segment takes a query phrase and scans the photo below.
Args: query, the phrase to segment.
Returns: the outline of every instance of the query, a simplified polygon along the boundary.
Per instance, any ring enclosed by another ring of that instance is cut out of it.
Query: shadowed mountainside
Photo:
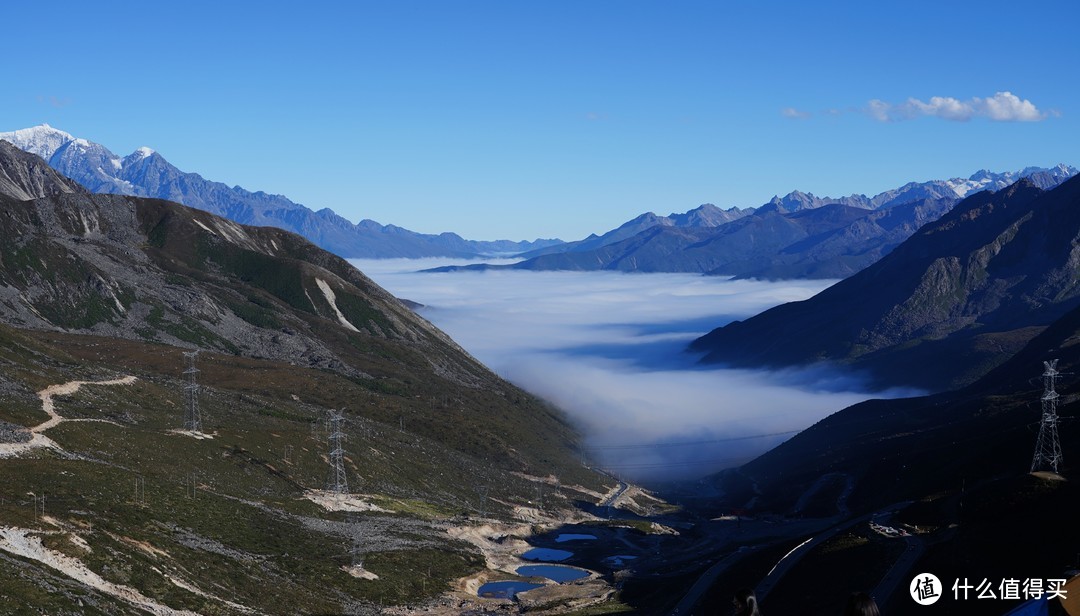
[[[805,301],[781,305],[745,321],[731,323],[696,340],[691,349],[706,353],[704,361],[742,366],[778,366],[830,361],[869,372],[882,385],[898,384],[940,389],[969,383],[1011,356],[1043,329],[1080,303],[1077,268],[1080,257],[1076,244],[1080,233],[1080,181],[1073,179],[1047,193],[1025,180],[997,193],[980,193],[963,201],[937,222],[929,224],[875,264]]]

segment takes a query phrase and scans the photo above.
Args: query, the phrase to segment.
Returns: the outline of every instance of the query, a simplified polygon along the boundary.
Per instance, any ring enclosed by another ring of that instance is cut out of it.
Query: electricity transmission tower
[[[1058,359],[1050,361],[1044,361],[1045,371],[1043,375],[1044,391],[1041,401],[1042,415],[1035,451],[1031,468],[1031,472],[1048,469],[1057,474],[1062,461],[1062,455],[1058,431],[1057,403],[1059,396],[1055,389],[1056,380],[1061,375],[1056,369]]]
[[[327,483],[327,490],[337,494],[348,494],[348,487],[344,464],[344,451],[341,443],[346,437],[341,427],[344,419],[342,411],[329,409],[327,419],[329,431],[328,441],[329,445],[329,460],[331,466]]]
[[[187,380],[184,387],[185,395],[185,408],[184,429],[193,432],[202,432],[201,414],[199,408],[198,395],[199,387],[196,377],[199,371],[194,365],[198,355],[198,351],[184,353],[187,367],[184,373]]]

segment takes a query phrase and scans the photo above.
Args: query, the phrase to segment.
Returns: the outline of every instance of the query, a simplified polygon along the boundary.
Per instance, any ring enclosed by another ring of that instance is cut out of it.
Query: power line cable
[[[683,446],[710,444],[779,436],[801,433],[802,430],[790,430],[788,431],[741,436],[706,440],[681,442],[653,443],[645,443],[591,446],[587,446],[586,449],[593,450],[605,450],[626,449]]]

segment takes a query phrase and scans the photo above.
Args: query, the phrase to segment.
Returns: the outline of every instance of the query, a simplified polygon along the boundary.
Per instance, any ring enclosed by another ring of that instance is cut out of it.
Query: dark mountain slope
[[[717,329],[694,342],[692,349],[707,353],[705,361],[744,365],[780,366],[830,360],[870,371],[878,383],[913,385],[937,389],[970,382],[1012,355],[1044,327],[1078,304],[1076,237],[1080,237],[1080,183],[1074,179],[1047,193],[1024,180],[999,193],[980,193],[962,202],[940,220],[925,227],[877,263],[808,300],[779,306],[758,316]]]
[[[937,219],[954,206],[958,199],[939,198],[908,202],[857,216],[847,225],[831,227],[785,247],[777,253],[738,263],[728,269],[739,278],[778,279],[807,278],[845,278],[863,269],[886,255],[925,224]],[[826,205],[820,209],[842,207]],[[726,272],[711,272],[718,275]]]
[[[51,168],[36,163],[37,157],[21,150],[6,141],[0,140],[0,195],[5,195],[17,200],[28,200],[46,196],[67,193],[85,193],[86,189],[77,183],[61,175]]]
[[[897,514],[874,516],[875,521],[910,533],[917,538],[889,539],[896,554],[911,548],[922,554],[900,578],[907,581],[917,572],[932,571],[942,579],[1064,578],[1066,569],[1075,568],[1076,547],[1080,545],[1080,529],[1074,522],[1080,494],[1075,478],[1080,458],[1080,426],[1076,403],[1080,398],[1080,314],[1078,307],[1055,321],[1014,356],[963,390],[907,399],[866,401],[831,415],[748,464],[714,478],[728,493],[728,507],[741,507],[752,497],[757,509],[779,513],[792,513],[801,495],[825,477],[848,479],[853,487],[844,500],[853,517],[888,507],[900,510]],[[1029,475],[1041,416],[1043,362],[1057,359],[1061,378],[1057,380],[1059,429],[1064,464],[1058,469],[1068,480],[1053,480],[1051,475]],[[894,563],[895,555],[876,563],[855,551],[845,558],[842,550],[830,561],[831,567],[879,567],[882,572]],[[889,602],[890,613],[916,613],[920,608],[911,603],[901,584]],[[949,603],[949,614],[984,614],[985,606],[972,601]],[[788,584],[813,584],[815,571],[795,569]],[[846,531],[856,537],[880,537],[863,522]],[[838,488],[818,501],[835,513]],[[782,601],[785,581],[774,594],[773,601]]]
[[[274,228],[241,226],[231,221],[167,201],[75,192],[22,201],[0,195],[0,236],[11,239],[0,246],[0,320],[20,328],[79,333],[182,346],[333,372],[354,382],[362,391],[382,392],[403,400],[469,398],[479,414],[463,423],[460,417],[437,414],[414,428],[448,442],[467,443],[470,448],[486,441],[479,451],[513,470],[570,455],[575,435],[559,416],[497,377],[442,333],[346,262],[294,234]],[[31,165],[19,177],[36,178],[45,163],[33,157],[0,167]],[[509,400],[529,401],[527,413]],[[30,185],[10,192],[30,191]]]

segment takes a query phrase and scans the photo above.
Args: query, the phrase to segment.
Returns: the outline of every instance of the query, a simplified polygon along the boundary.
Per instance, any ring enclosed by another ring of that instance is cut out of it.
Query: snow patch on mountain
[[[360,332],[357,328],[347,320],[336,304],[336,296],[334,292],[327,282],[319,278],[316,278],[317,285],[322,292],[325,298],[334,312],[340,324],[350,330],[356,332]]]
[[[1036,175],[1044,175],[1058,183],[1075,176],[1078,172],[1076,168],[1062,163],[1050,168],[1029,167],[1013,172],[996,173],[985,169],[977,172],[966,179],[962,178],[955,178],[945,181],[946,185],[956,193],[958,197],[962,198],[980,191],[987,190],[995,191],[1000,190],[1024,178],[1029,178]]]
[[[54,128],[46,124],[34,127],[7,132],[0,132],[0,139],[8,141],[25,151],[35,154],[48,161],[59,148],[75,139],[71,134]]]

